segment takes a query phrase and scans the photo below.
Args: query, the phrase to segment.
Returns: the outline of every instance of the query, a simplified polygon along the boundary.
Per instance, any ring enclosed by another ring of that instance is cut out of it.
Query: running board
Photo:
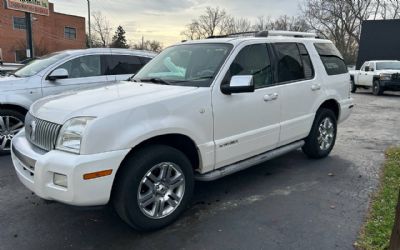
[[[287,153],[295,150],[303,146],[306,143],[303,141],[298,141],[293,143],[273,150],[262,154],[234,164],[221,168],[205,174],[196,174],[195,179],[199,181],[213,181],[243,170],[272,159],[283,155]]]

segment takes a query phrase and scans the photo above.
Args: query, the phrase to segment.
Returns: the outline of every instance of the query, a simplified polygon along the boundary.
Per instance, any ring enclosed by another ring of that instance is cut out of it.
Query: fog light
[[[68,180],[66,175],[58,174],[59,173],[54,173],[53,180],[53,182],[55,185],[67,188],[68,186]]]

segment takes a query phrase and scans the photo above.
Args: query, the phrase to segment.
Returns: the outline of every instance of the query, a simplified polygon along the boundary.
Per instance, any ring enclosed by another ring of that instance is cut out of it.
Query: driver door
[[[106,85],[109,79],[104,73],[102,59],[102,55],[87,55],[72,59],[62,64],[45,76],[42,83],[44,96],[62,93],[66,91],[93,88]],[[51,81],[48,77],[53,71],[62,68],[68,70],[68,78]]]
[[[365,62],[361,69],[360,70],[358,74],[359,74],[358,79],[358,85],[368,86],[368,79],[369,72],[370,62]],[[371,85],[372,81],[371,79],[371,83],[369,85]]]
[[[225,95],[221,92],[220,86],[215,86],[213,90],[214,132],[216,152],[216,169],[243,160],[272,149],[276,147],[279,141],[281,112],[280,92],[281,86],[274,85],[272,67],[269,45],[265,44],[252,44],[243,47],[229,67],[229,68],[221,84],[228,84],[233,76],[240,75],[252,75],[256,90],[252,93],[245,93]]]

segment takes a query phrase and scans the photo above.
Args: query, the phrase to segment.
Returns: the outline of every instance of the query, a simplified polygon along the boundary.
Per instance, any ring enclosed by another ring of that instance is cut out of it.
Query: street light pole
[[[87,0],[88,6],[88,24],[89,34],[88,41],[89,39],[88,43],[89,47],[92,47],[92,43],[91,28],[91,13],[90,4],[90,0]]]

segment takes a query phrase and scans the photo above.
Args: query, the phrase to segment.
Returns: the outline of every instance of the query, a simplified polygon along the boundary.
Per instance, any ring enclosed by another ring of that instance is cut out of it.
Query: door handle
[[[312,91],[316,91],[321,90],[321,84],[314,84],[316,85],[312,85],[311,88]]]
[[[276,93],[272,93],[274,94],[269,94],[264,96],[264,100],[265,102],[274,101],[278,99],[279,95]]]

